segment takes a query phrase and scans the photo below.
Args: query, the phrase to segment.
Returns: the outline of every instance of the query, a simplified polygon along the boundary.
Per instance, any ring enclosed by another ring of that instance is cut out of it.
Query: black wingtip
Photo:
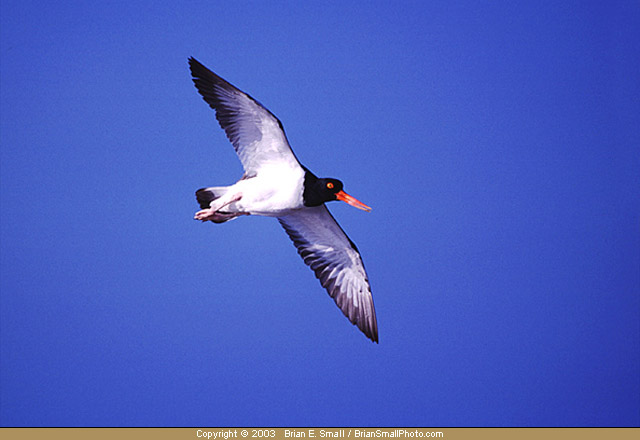
[[[367,332],[362,329],[361,329],[366,336],[373,342],[377,344],[379,344],[378,333],[377,326],[377,322],[375,322],[375,326],[372,330],[371,332]]]
[[[189,57],[188,62],[193,78],[201,77],[207,74],[213,74],[210,70],[197,60],[193,57]]]
[[[373,311],[373,316],[359,316],[354,320],[345,313],[345,314],[354,325],[369,339],[373,342],[377,344],[379,343],[378,332],[377,318],[375,313],[375,309],[372,302],[371,307]],[[370,299],[373,301],[373,298]]]

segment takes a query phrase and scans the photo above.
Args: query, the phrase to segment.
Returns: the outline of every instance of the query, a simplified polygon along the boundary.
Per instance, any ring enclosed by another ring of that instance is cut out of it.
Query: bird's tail
[[[201,209],[206,209],[210,208],[210,203],[224,195],[227,191],[229,187],[210,187],[208,188],[202,188],[196,191],[196,196],[197,200],[200,205]]]

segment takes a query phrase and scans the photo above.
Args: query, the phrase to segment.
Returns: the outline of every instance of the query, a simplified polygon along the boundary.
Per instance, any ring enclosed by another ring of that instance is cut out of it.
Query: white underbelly
[[[234,191],[239,191],[242,195],[241,199],[229,205],[225,211],[249,213],[253,215],[272,216],[286,215],[292,211],[304,207],[302,194],[303,190],[304,170],[299,168],[275,167],[260,170],[259,175],[255,177],[239,181],[233,187]]]

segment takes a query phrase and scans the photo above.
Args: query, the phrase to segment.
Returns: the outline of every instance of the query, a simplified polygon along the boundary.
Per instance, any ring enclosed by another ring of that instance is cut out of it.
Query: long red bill
[[[339,191],[336,195],[337,200],[343,201],[352,206],[370,213],[371,208],[343,191]]]

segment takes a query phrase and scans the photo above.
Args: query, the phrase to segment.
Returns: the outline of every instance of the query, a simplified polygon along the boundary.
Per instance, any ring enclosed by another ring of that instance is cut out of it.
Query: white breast
[[[287,164],[279,163],[261,168],[257,176],[237,182],[233,189],[242,192],[242,198],[228,207],[230,211],[248,212],[253,215],[272,216],[280,216],[303,207],[303,192],[304,170],[298,166],[292,167]]]

